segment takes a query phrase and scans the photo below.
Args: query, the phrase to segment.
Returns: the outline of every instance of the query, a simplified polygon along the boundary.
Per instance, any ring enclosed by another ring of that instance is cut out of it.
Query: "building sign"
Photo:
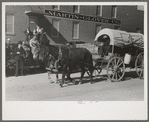
[[[116,19],[111,19],[99,17],[88,16],[79,14],[72,13],[68,13],[59,11],[47,10],[45,10],[45,13],[50,16],[59,17],[70,19],[74,19],[88,21],[99,22],[104,23],[117,24],[121,24],[121,21]]]

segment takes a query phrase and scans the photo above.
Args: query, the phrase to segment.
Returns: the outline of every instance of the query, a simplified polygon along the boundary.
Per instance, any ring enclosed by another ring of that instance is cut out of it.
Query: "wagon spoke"
[[[116,61],[116,57],[114,61],[115,65],[117,65]]]
[[[123,62],[121,62],[118,66],[118,67],[122,66],[120,65],[123,64]]]
[[[118,76],[121,77],[119,74],[118,72]]]
[[[114,79],[115,73],[114,71],[112,78],[113,79]]]
[[[118,59],[117,64],[118,66],[118,64],[120,60],[121,59]]]

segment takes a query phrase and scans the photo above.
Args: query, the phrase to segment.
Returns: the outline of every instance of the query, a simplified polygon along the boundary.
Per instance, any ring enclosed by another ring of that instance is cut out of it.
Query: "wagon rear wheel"
[[[118,57],[114,57],[110,59],[107,66],[107,75],[110,80],[116,82],[120,81],[123,77],[125,73],[125,65],[122,59]]]
[[[144,78],[144,52],[140,53],[137,57],[137,58],[135,62],[135,66],[137,75],[141,78]]]

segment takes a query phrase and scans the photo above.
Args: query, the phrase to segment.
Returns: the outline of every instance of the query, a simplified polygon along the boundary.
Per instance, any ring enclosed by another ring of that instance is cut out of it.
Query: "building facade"
[[[117,29],[132,32],[144,33],[144,11],[138,8],[140,7],[136,6],[121,6],[123,5],[118,6],[106,5],[108,6],[86,5],[80,5],[76,6],[68,5],[46,5],[48,6],[42,5],[39,6],[35,5],[6,5],[5,31],[6,35],[6,42],[11,40],[11,43],[18,43],[16,42],[25,40],[25,36],[24,32],[28,26],[32,32],[36,27],[36,25],[38,25],[42,28],[43,28],[47,35],[50,41],[50,43],[57,43],[66,44],[67,42],[74,41],[79,41],[90,42],[92,43],[95,37],[95,36],[101,29],[106,28]]]

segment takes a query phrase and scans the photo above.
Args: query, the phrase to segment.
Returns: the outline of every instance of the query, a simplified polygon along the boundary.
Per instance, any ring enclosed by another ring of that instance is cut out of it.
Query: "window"
[[[7,15],[6,18],[6,34],[14,34],[14,15]]]
[[[52,25],[52,36],[54,37],[58,37],[59,35],[58,36],[59,32],[59,20],[53,20],[52,23],[53,27]]]
[[[73,6],[73,13],[79,13],[80,11],[80,6]]]
[[[73,22],[73,31],[72,29],[73,33],[73,39],[79,39],[79,23],[77,22]]]
[[[60,10],[60,5],[53,5],[52,8],[54,10]]]
[[[117,6],[112,6],[112,18],[116,18],[117,16]]]
[[[97,16],[102,16],[102,6],[97,6],[96,13]]]
[[[101,29],[101,25],[96,25],[96,29],[95,36]]]
[[[33,16],[30,16],[29,21],[29,26],[31,31],[33,32],[33,31],[36,27],[36,26],[38,23],[38,18]]]

